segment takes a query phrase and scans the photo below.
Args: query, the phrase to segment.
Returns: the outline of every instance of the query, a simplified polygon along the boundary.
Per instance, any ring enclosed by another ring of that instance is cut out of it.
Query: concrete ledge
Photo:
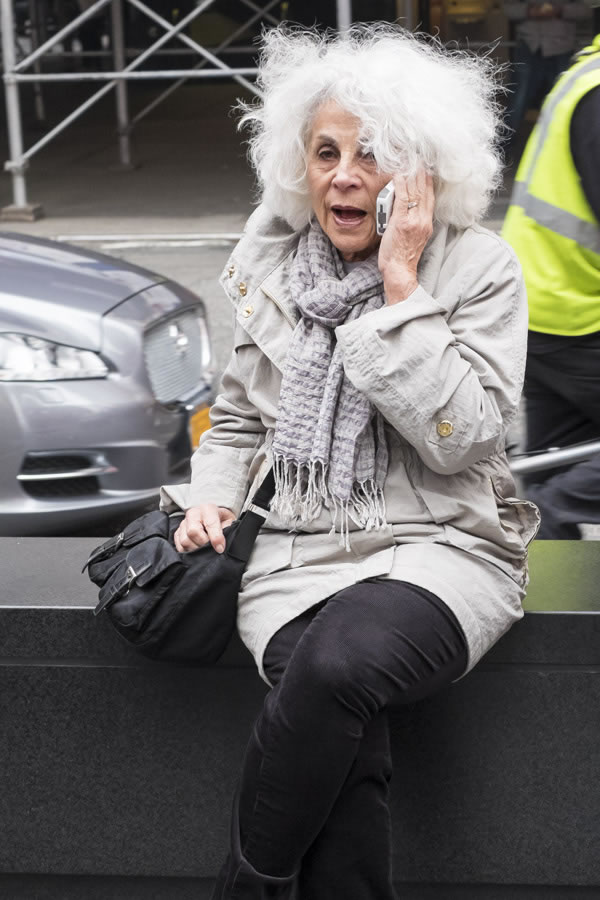
[[[231,796],[248,735],[265,689],[238,639],[217,666],[208,669],[159,664],[144,660],[128,648],[102,619],[94,620],[95,590],[78,571],[96,539],[0,539],[0,710],[2,767],[0,771],[0,894],[9,900],[81,897],[106,900],[184,900],[206,896],[224,852]],[[596,586],[600,569],[600,543],[537,542],[532,553],[531,611],[473,672],[442,695],[393,714],[395,866],[403,900],[518,900],[568,900],[599,895],[600,879],[598,844],[600,699],[600,600]],[[539,612],[543,599],[554,612]]]
[[[209,900],[213,883],[212,879],[162,878],[133,878],[74,876],[0,876],[0,895],[7,900],[100,900]],[[475,886],[442,884],[432,887],[412,884],[401,884],[398,888],[402,900],[561,900],[597,900],[598,894],[596,888],[563,888],[520,886],[501,887],[492,885]]]

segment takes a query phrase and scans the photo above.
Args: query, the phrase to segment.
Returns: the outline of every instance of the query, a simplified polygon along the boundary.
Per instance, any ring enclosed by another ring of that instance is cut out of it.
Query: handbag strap
[[[266,519],[269,511],[270,503],[275,492],[275,481],[273,469],[272,467],[265,477],[257,490],[253,496],[251,502],[246,509]]]

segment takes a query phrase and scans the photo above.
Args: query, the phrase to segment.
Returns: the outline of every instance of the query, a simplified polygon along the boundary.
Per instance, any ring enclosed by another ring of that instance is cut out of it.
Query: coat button
[[[243,316],[247,318],[248,317],[252,315],[254,310],[252,305],[249,305],[244,308],[243,312]]]
[[[232,278],[235,272],[235,267],[233,264],[229,266],[227,271],[228,273],[228,277],[231,278]]]
[[[438,423],[436,429],[439,436],[444,437],[450,436],[453,432],[453,426],[451,422],[445,420]]]
[[[238,286],[239,292],[242,296],[246,296],[247,292],[247,286],[245,282],[240,282]]]

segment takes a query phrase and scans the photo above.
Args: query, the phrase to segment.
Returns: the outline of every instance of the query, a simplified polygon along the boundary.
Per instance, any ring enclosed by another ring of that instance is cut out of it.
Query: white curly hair
[[[373,153],[380,172],[413,175],[421,166],[433,175],[436,199],[435,218],[441,223],[463,228],[481,219],[501,179],[501,158],[499,150],[500,106],[497,101],[499,67],[488,57],[447,49],[427,35],[427,41],[396,25],[356,25],[342,35],[283,25],[263,33],[258,80],[262,96],[256,103],[239,102],[238,109],[243,113],[239,127],[250,126],[249,157],[257,175],[260,198],[273,213],[285,219],[297,231],[309,222],[311,213],[306,177],[306,145],[315,113],[324,102],[332,100],[361,121],[361,141]]]

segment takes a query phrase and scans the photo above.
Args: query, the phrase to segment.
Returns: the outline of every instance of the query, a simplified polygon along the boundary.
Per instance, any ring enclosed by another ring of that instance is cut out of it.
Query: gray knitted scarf
[[[314,223],[301,237],[291,273],[290,290],[301,316],[292,336],[286,359],[272,449],[276,491],[271,507],[294,529],[317,518],[325,502],[332,515],[332,532],[339,525],[342,543],[349,549],[348,532],[349,519],[367,530],[386,524],[383,488],[388,466],[388,453],[382,416],[345,376],[342,355],[334,334],[334,328],[384,305],[383,285],[376,258],[372,257],[346,274],[338,253],[318,224]]]

